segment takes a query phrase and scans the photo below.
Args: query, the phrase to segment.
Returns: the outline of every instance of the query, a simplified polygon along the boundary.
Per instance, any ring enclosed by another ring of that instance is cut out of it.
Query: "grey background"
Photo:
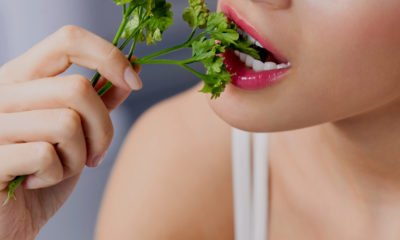
[[[104,188],[118,151],[127,132],[138,116],[150,106],[163,99],[173,95],[196,84],[198,80],[189,73],[176,67],[175,66],[144,66],[141,75],[145,88],[141,91],[133,93],[123,105],[112,113],[112,117],[115,128],[115,137],[111,146],[107,153],[105,162],[99,167],[95,169],[85,169],[81,179],[73,194],[66,203],[42,230],[37,239],[42,240],[84,240],[93,239],[93,232]],[[121,8],[115,6],[112,0],[27,0],[23,1],[9,0],[0,0],[0,65],[21,54],[38,42],[64,25],[71,24],[85,28],[111,41],[121,20]],[[190,29],[180,20],[184,8],[187,4],[187,0],[170,0],[173,4],[173,10],[175,14],[175,24],[164,34],[164,41],[155,47],[149,48],[139,45],[135,54],[139,57],[151,52],[179,43],[190,33]],[[90,78],[93,72],[77,67],[72,67],[67,73],[81,73]],[[182,58],[191,52],[185,52],[178,54],[174,54],[170,57]],[[209,0],[210,7],[214,8],[217,0]]]

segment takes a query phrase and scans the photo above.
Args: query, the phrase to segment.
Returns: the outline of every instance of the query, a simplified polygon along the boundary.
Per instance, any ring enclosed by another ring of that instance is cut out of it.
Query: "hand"
[[[23,55],[1,67],[0,74],[0,203],[7,197],[7,184],[17,176],[28,175],[22,186],[16,190],[17,200],[10,200],[6,206],[0,208],[0,240],[33,239],[48,220],[62,205],[72,192],[85,165],[94,167],[99,164],[113,137],[113,128],[109,113],[125,100],[132,90],[141,88],[141,81],[125,56],[112,44],[85,30],[71,26],[62,28]],[[102,84],[107,79],[115,86],[101,98],[97,94],[87,79],[81,75],[56,76],[68,69],[72,63],[91,69],[96,69],[103,75]]]

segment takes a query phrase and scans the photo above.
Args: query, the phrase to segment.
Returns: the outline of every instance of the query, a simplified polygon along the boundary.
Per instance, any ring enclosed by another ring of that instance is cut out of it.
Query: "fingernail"
[[[124,76],[124,78],[127,84],[134,90],[138,90],[142,88],[142,83],[138,75],[133,69],[132,67],[128,66],[125,71]]]
[[[94,157],[93,161],[92,162],[92,167],[96,167],[100,166],[103,161],[104,161],[106,153],[102,154],[98,156]]]

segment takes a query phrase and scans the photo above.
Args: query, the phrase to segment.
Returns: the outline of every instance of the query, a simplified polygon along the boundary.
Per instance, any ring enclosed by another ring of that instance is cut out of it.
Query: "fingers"
[[[141,81],[129,62],[119,49],[107,41],[88,31],[74,26],[65,26],[35,46],[24,54],[0,68],[0,83],[6,84],[43,78],[57,75],[63,72],[72,64],[76,64],[91,69],[96,69],[107,79],[112,82],[114,86],[121,93],[117,102],[122,102],[124,97],[128,96],[131,89],[137,89],[141,88]]]
[[[31,143],[26,143],[7,145],[0,145],[0,159],[2,159],[2,166],[0,169],[0,189],[3,190],[7,188],[8,183],[17,176],[34,174],[26,179],[26,187],[31,188],[42,188],[54,185],[63,180],[63,167],[53,146],[46,142],[33,142]],[[12,161],[5,161],[5,159],[12,159]]]
[[[122,102],[121,99],[125,100],[129,95],[127,92],[119,88],[112,88],[109,90],[101,97],[105,105],[110,112],[117,108]],[[108,80],[103,77],[101,77],[98,82],[95,88],[96,92],[102,88],[108,81]]]
[[[92,166],[92,162],[104,154],[111,142],[113,135],[113,128],[111,119],[108,110],[101,99],[94,90],[88,80],[82,76],[78,75],[49,78],[9,85],[5,85],[0,88],[0,112],[6,113],[21,112],[44,109],[69,108],[76,111],[80,118],[86,138],[88,153],[88,166]],[[72,111],[64,117],[65,119],[78,118],[78,116],[73,116]],[[29,131],[29,127],[24,130]]]
[[[22,142],[47,142],[54,145],[59,157],[62,162],[64,179],[78,174],[85,165],[87,156],[86,151],[85,137],[83,131],[79,114],[73,110],[69,109],[50,109],[48,110],[40,110],[16,113],[0,114],[0,143],[4,145]]]
[[[122,97],[117,97],[125,94],[124,92],[117,88],[111,88],[107,93],[102,96],[102,98],[108,109],[111,111],[118,107],[121,103],[119,100]],[[99,90],[107,81],[108,80],[103,77],[101,77],[98,83],[94,89]],[[135,67],[134,65],[134,70],[138,73],[140,73],[141,69],[141,65],[136,65]],[[132,56],[131,60],[132,62],[137,60],[137,58]]]

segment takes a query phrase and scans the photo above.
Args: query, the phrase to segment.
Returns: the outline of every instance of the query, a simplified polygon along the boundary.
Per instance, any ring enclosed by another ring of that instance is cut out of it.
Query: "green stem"
[[[193,28],[193,29],[190,36],[186,42],[187,43],[191,41],[195,34],[197,29],[197,27]]]
[[[195,41],[208,34],[210,33],[206,31],[201,33],[197,36],[194,39],[193,37],[196,31],[196,29],[195,28],[192,32],[192,35],[185,43],[174,46],[157,52],[153,53],[142,58],[135,62],[135,65],[146,64],[148,60],[157,57],[176,51],[181,49],[184,48],[190,47],[191,44]]]
[[[102,75],[98,72],[96,72],[94,76],[92,78],[91,83],[94,88],[97,84],[101,76]]]
[[[173,52],[186,47],[188,46],[187,43],[182,43],[184,44],[180,44],[167,49],[162,50],[158,52],[153,53],[140,59],[135,62],[135,65],[139,65],[143,63],[143,62],[147,62],[149,59],[153,59],[153,58]]]
[[[177,65],[187,70],[202,79],[207,79],[208,76],[204,74],[200,73],[189,67],[185,64],[189,64],[195,62],[195,61],[191,59],[185,60],[173,60],[155,59],[151,59],[153,60],[148,60],[144,62],[139,63],[142,64],[166,64]],[[133,66],[138,65],[137,63],[139,60],[137,61],[132,63]]]
[[[112,86],[113,84],[111,82],[107,82],[98,92],[98,94],[100,97],[104,95]]]
[[[123,19],[115,37],[113,41],[113,45],[116,46],[121,37],[122,34],[126,26],[129,21],[129,16],[125,15],[124,15]]]
[[[189,64],[195,62],[195,61],[191,59],[183,60],[177,60],[159,59],[150,59],[142,62],[140,58],[139,60],[131,64],[134,66],[139,64],[138,63],[140,60],[140,65],[153,64],[167,64],[180,65]]]
[[[181,66],[181,67],[194,74],[198,77],[203,80],[206,80],[208,76],[204,74],[200,73],[189,67],[183,64],[179,66]]]
[[[137,38],[136,36],[129,52],[128,56],[128,60],[130,61],[133,55],[134,51],[136,47],[137,42]]]
[[[123,9],[124,13],[123,19],[117,32],[112,43],[113,43],[114,46],[117,46],[118,43],[126,26],[128,23],[131,15],[134,10],[137,6],[134,6],[131,2],[128,6],[127,10],[126,7],[126,5],[123,6],[124,10]],[[95,87],[97,84],[101,76],[102,75],[98,72],[96,72],[91,81],[92,86]],[[129,43],[130,39],[128,42]]]
[[[16,199],[15,192],[15,191],[18,187],[27,177],[27,175],[22,175],[24,176],[19,176],[17,177],[8,184],[8,195],[4,202],[3,201],[3,206],[5,206],[11,198]]]
[[[211,32],[205,31],[201,33],[195,37],[193,38],[192,36],[192,39],[188,42],[189,46],[194,42],[198,40],[202,37],[210,33]]]

